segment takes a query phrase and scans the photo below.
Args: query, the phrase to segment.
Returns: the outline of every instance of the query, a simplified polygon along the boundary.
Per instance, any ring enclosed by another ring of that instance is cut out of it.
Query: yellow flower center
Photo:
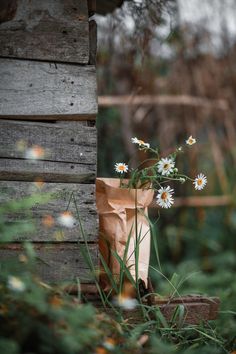
[[[168,193],[167,192],[163,192],[161,196],[162,201],[163,200],[166,200],[168,197]]]
[[[197,183],[199,186],[202,185],[203,181],[200,177],[197,181]]]
[[[188,144],[191,145],[193,145],[195,143],[195,139],[191,137],[188,139]]]
[[[139,144],[143,145],[144,143],[145,145],[145,142],[141,140],[138,140]]]
[[[170,165],[167,163],[165,164],[164,165],[164,169],[168,169]]]
[[[121,171],[124,171],[125,170],[125,166],[123,165],[122,165],[117,168]]]

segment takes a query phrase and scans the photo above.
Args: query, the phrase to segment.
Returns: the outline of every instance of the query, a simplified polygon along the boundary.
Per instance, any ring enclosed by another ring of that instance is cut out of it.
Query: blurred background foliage
[[[164,157],[176,146],[184,143],[189,134],[197,138],[197,144],[188,150],[178,167],[192,177],[198,172],[204,172],[208,178],[207,188],[199,193],[195,192],[191,185],[184,184],[176,190],[177,201],[176,206],[170,210],[161,211],[161,217],[155,227],[155,236],[158,241],[162,272],[170,278],[176,272],[180,278],[188,277],[179,290],[181,294],[197,293],[220,296],[222,303],[218,324],[219,331],[230,341],[234,341],[236,334],[236,244],[235,240],[236,230],[235,186],[236,170],[236,107],[235,103],[236,87],[236,2],[231,0],[221,0],[161,1],[146,0],[125,2],[122,8],[105,17],[97,17],[98,27],[98,84],[100,109],[97,122],[98,134],[98,176],[114,177],[114,162],[125,162],[134,165],[144,158],[143,151],[137,154],[134,146],[130,143],[130,138],[135,136],[159,147]],[[151,275],[157,292],[161,294],[168,292],[167,284],[159,274],[152,270]],[[154,208],[149,211],[154,222],[157,218],[158,210]],[[113,96],[122,96],[123,103],[118,105]],[[157,261],[152,254],[152,265],[157,267]]]

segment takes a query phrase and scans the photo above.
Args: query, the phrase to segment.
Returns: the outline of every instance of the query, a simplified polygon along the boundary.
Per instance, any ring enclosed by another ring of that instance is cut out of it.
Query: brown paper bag
[[[99,245],[100,251],[108,266],[117,282],[119,281],[119,277],[120,267],[119,263],[111,253],[111,249],[115,251],[123,259],[126,245],[129,237],[130,237],[128,252],[126,259],[126,265],[134,279],[136,278],[135,271],[135,253],[136,235],[135,220],[136,206],[137,208],[137,224],[139,243],[138,275],[138,279],[142,279],[147,286],[147,282],[150,253],[150,229],[148,221],[146,217],[148,214],[147,207],[152,202],[154,191],[149,190],[120,188],[120,180],[112,178],[97,178],[96,183],[96,200],[99,217]],[[100,278],[103,288],[110,288],[106,276],[103,272]]]

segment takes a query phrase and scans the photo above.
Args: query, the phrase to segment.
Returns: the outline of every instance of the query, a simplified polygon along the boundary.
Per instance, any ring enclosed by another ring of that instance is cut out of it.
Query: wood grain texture
[[[182,305],[184,308],[184,312],[182,320],[184,324],[189,324],[198,325],[204,322],[217,319],[218,313],[219,313],[220,299],[216,297],[210,297],[194,295],[187,296],[176,298],[171,298],[156,299],[156,301],[149,305],[150,309],[149,315],[151,319],[156,320],[155,309],[158,308],[168,322],[172,321],[174,313],[177,309],[177,306]],[[87,288],[86,284],[83,288],[85,298],[89,300],[96,307],[104,311],[99,295],[94,286],[90,285]],[[143,322],[143,315],[141,309],[138,307],[132,310],[123,310],[122,314],[127,322],[127,323],[138,324]],[[106,311],[111,317],[115,317],[115,313],[112,309],[107,307]],[[176,322],[180,321],[178,315],[175,319]],[[142,304],[147,305],[146,298]],[[75,294],[76,287],[74,287],[73,289]]]
[[[170,321],[176,308],[179,304],[184,306],[184,319],[186,323],[193,324],[198,324],[203,321],[214,320],[217,318],[219,310],[220,303],[220,299],[217,297],[209,297],[198,295],[185,295],[187,296],[165,299],[161,299],[157,296],[153,304],[159,307],[161,311],[167,320]]]
[[[95,181],[96,165],[77,164],[64,162],[44,161],[39,160],[37,162],[29,160],[14,159],[10,159],[0,158],[0,180],[29,181],[33,181],[37,179],[41,179],[47,182],[86,183],[91,183]]]
[[[94,127],[85,126],[82,122],[66,122],[66,124],[31,122],[7,120],[0,120],[0,158],[8,158],[21,159],[25,157],[25,150],[19,147],[24,144],[26,149],[36,145],[42,147],[46,153],[42,160],[91,165],[96,165],[96,160],[97,150],[96,152],[97,139],[96,128]]]
[[[40,244],[34,244],[34,248],[37,256],[37,265],[34,272],[45,282],[53,283],[68,282],[75,282],[77,277],[83,283],[91,283],[92,278],[89,270],[84,260],[80,251],[82,245],[72,244],[47,245],[38,243]],[[4,260],[9,259],[16,260],[19,254],[23,254],[23,247],[19,244],[0,244],[0,263],[4,268]],[[94,266],[98,268],[98,250],[96,244],[90,244],[89,249]]]
[[[0,24],[0,56],[17,58],[43,60],[61,62],[67,62],[87,64],[89,59],[89,37],[87,0],[18,0],[17,5],[17,9],[14,17],[8,15],[8,18],[13,20]]]
[[[49,119],[57,120],[69,118],[72,119],[84,119],[88,117],[94,120],[97,111],[96,74],[95,67],[90,65],[84,66],[64,64],[53,64],[42,62],[0,58],[0,117],[8,118],[17,117],[29,118],[35,116],[38,118],[45,116]]]
[[[90,185],[54,183],[46,183],[40,186],[33,182],[22,182],[0,181],[0,203],[20,199],[36,193],[45,194],[50,194],[51,198],[49,202],[42,204],[38,203],[36,198],[34,205],[30,211],[21,210],[13,213],[5,215],[6,219],[9,224],[15,222],[20,224],[26,220],[32,221],[36,228],[33,233],[21,235],[16,234],[13,238],[14,241],[23,241],[27,240],[31,241],[50,242],[69,242],[84,241],[83,231],[88,242],[97,242],[98,234],[98,224],[95,201],[95,185]],[[75,218],[75,225],[71,228],[67,228],[60,225],[57,218],[66,210],[69,210]],[[83,230],[81,230],[79,220],[80,218]],[[52,220],[52,226],[50,223]]]

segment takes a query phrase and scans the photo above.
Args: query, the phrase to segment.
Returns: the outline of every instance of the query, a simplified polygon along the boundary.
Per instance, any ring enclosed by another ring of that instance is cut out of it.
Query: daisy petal
[[[136,137],[132,138],[131,139],[132,143],[139,145],[140,148],[150,148],[150,144],[149,143],[145,143],[144,141],[139,139]]]

